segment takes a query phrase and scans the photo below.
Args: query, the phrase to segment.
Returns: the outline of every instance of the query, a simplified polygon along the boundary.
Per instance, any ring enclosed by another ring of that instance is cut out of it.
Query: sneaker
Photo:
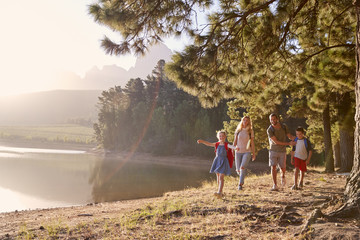
[[[286,179],[284,175],[282,178],[281,176],[281,183],[282,187],[285,187],[286,183]]]
[[[298,187],[294,184],[291,188],[291,190],[298,190]]]
[[[278,191],[277,185],[275,183],[271,189],[271,191]]]
[[[239,185],[237,189],[240,190],[242,190],[243,189],[241,185]]]
[[[303,182],[300,182],[298,186],[299,188],[303,188]]]
[[[236,170],[237,175],[240,175],[240,171],[238,170]]]

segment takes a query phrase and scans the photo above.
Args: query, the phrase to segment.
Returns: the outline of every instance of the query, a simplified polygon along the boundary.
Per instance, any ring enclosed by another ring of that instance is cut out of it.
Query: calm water
[[[159,196],[165,192],[183,189],[187,187],[199,186],[201,182],[213,177],[209,172],[211,161],[205,166],[170,166],[142,161],[132,158],[127,161],[120,159],[107,159],[80,151],[55,150],[23,148],[0,147],[0,212],[6,212],[18,210],[70,206],[92,203]]]

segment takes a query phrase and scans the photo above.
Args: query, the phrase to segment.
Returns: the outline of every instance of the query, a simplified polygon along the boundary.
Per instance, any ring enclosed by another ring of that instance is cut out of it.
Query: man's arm
[[[282,142],[277,140],[276,136],[272,136],[270,139],[277,145],[290,146],[294,146],[296,143],[292,141],[290,142]]]
[[[289,133],[288,132],[287,136],[290,140],[294,141],[294,140],[296,137]]]

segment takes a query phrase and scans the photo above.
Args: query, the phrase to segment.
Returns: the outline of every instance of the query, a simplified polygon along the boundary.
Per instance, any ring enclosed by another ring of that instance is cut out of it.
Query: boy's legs
[[[302,161],[302,160],[296,157],[294,157],[294,164],[295,168],[294,175],[294,184],[292,188],[293,189],[297,189],[298,187],[299,172],[303,170]]]
[[[295,167],[294,174],[294,184],[291,189],[293,190],[297,189],[298,185],[299,168],[297,167]]]
[[[299,159],[299,163],[300,177],[299,187],[303,187],[303,181],[306,170],[307,172],[306,160],[303,160]]]
[[[305,173],[304,171],[300,171],[300,178],[299,187],[303,187],[303,181]]]

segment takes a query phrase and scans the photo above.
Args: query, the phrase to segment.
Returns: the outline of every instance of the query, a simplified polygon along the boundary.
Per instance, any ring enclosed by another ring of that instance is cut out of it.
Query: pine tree
[[[130,79],[125,86],[123,90],[125,94],[129,97],[130,101],[130,108],[134,107],[134,105],[136,105],[141,102],[145,102],[145,89],[144,82],[142,79],[138,78],[134,79]]]
[[[98,22],[104,24],[121,33],[124,39],[119,45],[105,38],[102,45],[108,53],[119,54],[132,50],[137,53],[143,53],[151,43],[161,41],[161,37],[179,34],[182,30],[187,31],[194,43],[173,57],[173,63],[166,68],[171,72],[170,78],[186,91],[198,97],[204,106],[216,106],[222,99],[237,98],[252,114],[258,108],[260,115],[276,110],[283,99],[283,94],[293,83],[299,79],[313,58],[326,51],[342,48],[351,51],[356,43],[355,51],[358,60],[360,47],[358,43],[359,35],[359,0],[352,2],[344,0],[333,0],[329,1],[315,0],[290,1],[284,0],[243,0],[237,1],[223,0],[219,1],[219,7],[209,14],[207,24],[199,28],[192,20],[192,14],[196,13],[196,7],[207,8],[212,4],[207,1],[139,1],[125,1],[103,1],[90,7],[90,11]],[[345,193],[349,199],[347,208],[356,209],[359,205],[360,146],[359,81],[359,69],[356,69],[355,91],[356,95],[356,108],[355,153],[352,174]],[[326,81],[326,75],[319,83],[325,81],[329,85],[335,82]],[[327,110],[330,103],[322,104],[323,110]],[[320,96],[321,91],[313,95]],[[356,41],[352,33],[356,33]]]
[[[122,150],[128,146],[128,140],[127,142],[128,135],[126,126],[129,124],[129,117],[127,111],[130,102],[128,96],[123,92],[122,87],[116,86],[113,88],[111,88],[107,91],[103,91],[101,96],[99,98],[98,107],[99,111],[98,116],[98,123],[94,124],[94,129],[96,134],[96,138],[103,148],[110,150]]]

